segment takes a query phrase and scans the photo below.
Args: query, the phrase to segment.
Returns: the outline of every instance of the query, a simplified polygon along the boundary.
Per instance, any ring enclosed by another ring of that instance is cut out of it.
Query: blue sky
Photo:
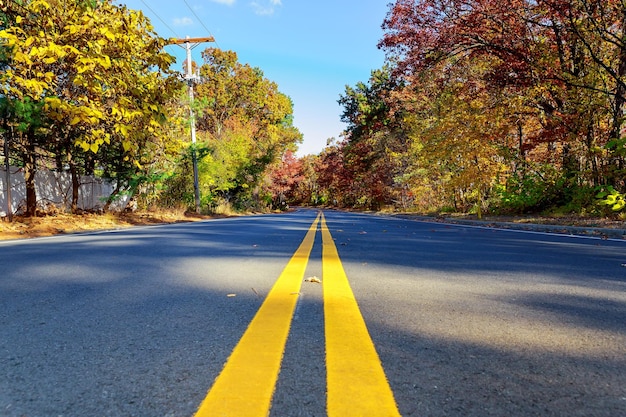
[[[159,35],[166,38],[203,37],[214,35],[218,48],[237,52],[240,62],[260,68],[268,79],[277,83],[280,91],[291,97],[294,103],[294,123],[304,135],[304,141],[300,146],[299,155],[319,153],[326,144],[327,139],[333,137],[338,139],[345,126],[340,120],[342,110],[337,101],[347,85],[354,86],[358,81],[368,81],[371,70],[381,68],[384,62],[384,53],[375,47],[382,36],[381,25],[388,10],[388,0],[150,0],[116,0],[132,9],[141,10],[151,21]],[[186,54],[180,46],[168,46],[167,51],[177,57],[177,67],[181,67]],[[193,49],[193,59],[200,63],[200,51],[212,44],[204,44]]]

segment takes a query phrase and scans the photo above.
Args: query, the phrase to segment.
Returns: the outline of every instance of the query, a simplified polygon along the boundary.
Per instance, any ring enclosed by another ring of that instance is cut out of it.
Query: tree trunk
[[[78,211],[78,203],[80,184],[79,174],[78,174],[75,163],[72,160],[69,164],[70,171],[72,183],[72,191],[71,208],[71,212],[76,215]]]
[[[615,102],[613,111],[613,115],[612,138],[618,140],[621,138],[621,129],[623,118],[623,108],[626,97],[626,87],[623,81],[626,74],[626,39],[623,39],[623,43],[620,45],[619,56],[619,62],[617,70],[618,79],[616,89]],[[622,31],[626,30],[626,7],[622,11],[622,21],[621,23]]]
[[[624,161],[623,148],[620,149],[620,143],[622,140],[621,132],[624,116],[624,105],[626,101],[626,86],[623,81],[626,75],[626,38],[623,38],[620,46],[619,55],[619,64],[617,74],[618,76],[613,113],[613,122],[611,138],[616,141],[617,150],[614,154],[613,160],[615,164],[614,169],[609,172],[607,179],[608,183],[618,185],[617,181],[624,182],[619,173],[624,169]],[[626,7],[622,8],[622,20],[621,24],[622,32],[626,31]]]
[[[519,153],[521,158],[524,163],[526,162],[526,156],[527,152],[525,148],[524,147],[524,134],[522,121],[521,120],[517,122],[518,134],[518,143]]]
[[[71,212],[76,215],[78,211],[78,203],[80,184],[80,180],[79,175],[77,171],[76,165],[73,159],[72,153],[68,151],[67,155],[71,178],[72,184]]]
[[[117,197],[120,191],[120,185],[119,180],[117,180],[115,189],[113,191],[109,196],[102,210],[106,212],[109,211],[110,207]]]
[[[36,164],[35,146],[31,144],[26,145],[26,151],[24,155],[24,175],[26,191],[26,216],[36,216],[37,212],[37,202],[35,177],[37,169]]]

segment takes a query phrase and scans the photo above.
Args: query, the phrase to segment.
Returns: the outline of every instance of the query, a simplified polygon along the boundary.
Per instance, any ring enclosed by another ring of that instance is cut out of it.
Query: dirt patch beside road
[[[180,212],[164,212],[107,213],[105,214],[87,213],[73,215],[63,213],[38,217],[15,217],[13,222],[8,222],[6,218],[0,224],[0,240],[18,239],[49,236],[68,233],[125,228],[140,225],[186,222],[208,219],[212,217]]]

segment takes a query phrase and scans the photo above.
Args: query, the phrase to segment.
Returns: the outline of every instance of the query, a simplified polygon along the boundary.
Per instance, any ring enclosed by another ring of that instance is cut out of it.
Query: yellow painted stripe
[[[268,417],[272,397],[279,372],[282,358],[299,292],[314,240],[320,215],[317,216],[301,244],[274,285],[233,352],[195,415],[197,417]]]
[[[393,394],[349,283],[332,237],[322,213],[321,225],[323,244],[323,286],[325,325],[327,375],[327,408],[329,417],[355,417],[374,416],[379,417],[400,416]]]

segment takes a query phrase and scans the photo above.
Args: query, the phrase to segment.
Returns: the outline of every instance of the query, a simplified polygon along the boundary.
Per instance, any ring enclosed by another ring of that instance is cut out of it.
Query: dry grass
[[[60,234],[100,230],[115,229],[130,227],[138,225],[144,225],[195,221],[210,218],[210,217],[197,215],[193,213],[159,211],[155,212],[115,213],[98,214],[88,213],[74,215],[62,213],[37,217],[15,217],[11,223],[4,219],[0,224],[0,240],[18,239],[25,238],[49,236]]]

